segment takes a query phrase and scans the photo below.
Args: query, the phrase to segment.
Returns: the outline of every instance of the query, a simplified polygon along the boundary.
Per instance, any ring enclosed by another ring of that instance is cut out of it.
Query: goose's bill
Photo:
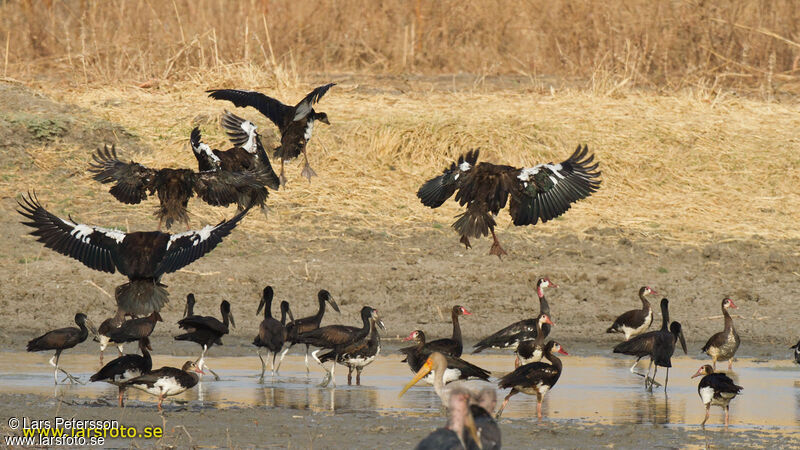
[[[462,307],[463,316],[464,315],[471,315],[474,313],[469,312],[467,309]]]
[[[430,373],[433,368],[433,360],[430,358],[428,358],[425,363],[415,376],[402,390],[398,396],[399,397],[403,396],[405,392],[427,375]]]
[[[569,353],[562,348],[559,348],[558,353],[569,356]]]
[[[554,322],[551,320],[549,316],[545,316],[545,324],[550,324],[551,326],[555,326]]]
[[[687,347],[684,335],[682,331],[682,329],[679,334],[679,340],[682,348],[685,354],[688,354]]]
[[[416,331],[412,331],[414,332],[411,332],[409,336],[408,336],[402,340],[404,342],[409,341],[415,339],[415,335]],[[795,347],[790,347],[793,348]]]
[[[698,370],[695,374],[690,377],[692,378],[696,378],[696,377],[704,375],[704,367],[702,367],[698,369]]]
[[[738,309],[738,308],[734,303],[733,301],[729,299],[729,303],[730,305],[729,307],[733,309]]]

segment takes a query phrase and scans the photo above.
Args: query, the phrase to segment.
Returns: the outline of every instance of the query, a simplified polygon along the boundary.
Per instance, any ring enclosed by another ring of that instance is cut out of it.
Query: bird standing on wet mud
[[[558,164],[549,163],[523,168],[484,162],[478,163],[479,150],[472,150],[463,155],[440,175],[424,183],[417,192],[417,196],[426,207],[437,208],[455,193],[455,200],[467,208],[451,226],[461,235],[460,241],[467,248],[471,247],[469,238],[477,238],[492,233],[493,243],[489,253],[501,257],[506,254],[495,234],[495,218],[511,197],[509,211],[515,226],[534,225],[540,220],[544,223],[562,215],[576,202],[589,196],[599,188],[601,172],[597,171],[598,163],[593,164],[594,156],[589,154],[586,146],[578,146],[575,152],[567,159]]]
[[[271,307],[274,296],[274,289],[270,286],[266,286],[262,292],[262,296],[257,311],[257,315],[264,309],[264,318],[259,326],[259,334],[253,339],[253,344],[258,348],[257,353],[261,361],[262,367],[261,375],[259,379],[263,380],[266,369],[266,364],[261,354],[261,349],[266,347],[268,359],[271,355],[272,374],[275,375],[276,371],[275,363],[277,354],[281,351],[285,342],[287,336],[286,321],[288,315],[290,322],[294,320],[287,301],[282,301],[280,305],[281,317],[280,321],[272,317]]]
[[[703,428],[709,417],[711,405],[721,406],[725,412],[724,424],[726,428],[729,424],[729,402],[738,395],[743,388],[735,384],[732,379],[725,374],[720,372],[715,372],[713,367],[709,365],[703,365],[692,377],[704,376],[698,385],[698,393],[705,407],[705,417],[701,425]]]
[[[733,320],[728,311],[729,308],[738,308],[731,299],[726,297],[721,304],[724,321],[724,330],[711,336],[701,351],[709,355],[712,359],[712,368],[716,369],[716,361],[729,361],[728,366],[728,370],[732,369],[733,359],[739,347],[741,340],[734,327]]]
[[[308,142],[311,138],[315,122],[330,124],[326,113],[315,111],[313,107],[335,83],[330,83],[318,87],[308,94],[296,106],[288,106],[273,98],[259,92],[233,89],[215,89],[206,91],[211,98],[231,101],[236,107],[252,107],[258,110],[278,127],[281,135],[281,145],[275,149],[274,155],[281,158],[280,184],[285,185],[287,181],[284,169],[285,161],[297,158],[302,152],[305,162],[301,175],[310,180],[316,174],[309,164],[306,149]]]
[[[54,367],[54,384],[58,385],[58,380],[57,376],[59,371],[63,372],[70,382],[78,382],[78,379],[59,366],[60,355],[64,350],[72,348],[86,340],[88,336],[90,328],[94,330],[94,326],[84,313],[77,313],[74,319],[79,328],[71,327],[62,328],[50,331],[41,336],[31,340],[27,344],[27,352],[34,352],[55,350],[55,354],[48,363]]]
[[[642,286],[639,291],[639,295],[642,305],[642,309],[630,310],[620,315],[606,331],[608,333],[623,333],[626,341],[643,333],[651,326],[653,319],[653,312],[650,304],[645,295],[655,294],[659,294],[648,286]]]
[[[221,337],[229,333],[229,326],[235,327],[235,323],[230,304],[227,300],[223,300],[220,305],[220,312],[222,321],[212,316],[203,316],[195,315],[186,317],[178,321],[179,327],[187,332],[176,336],[175,335],[174,340],[182,340],[194,342],[198,344],[202,347],[202,352],[197,363],[200,369],[207,368],[214,376],[216,380],[220,380],[219,376],[205,363],[205,355],[208,349],[215,344],[222,345]]]

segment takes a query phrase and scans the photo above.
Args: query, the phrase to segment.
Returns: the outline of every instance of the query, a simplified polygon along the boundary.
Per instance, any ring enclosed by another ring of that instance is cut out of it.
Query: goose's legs
[[[490,228],[493,240],[493,243],[490,250],[489,254],[498,256],[501,260],[503,255],[507,255],[507,253],[501,246],[493,228]]]
[[[304,156],[305,164],[301,172],[301,176],[305,177],[310,183],[312,176],[317,176],[316,172],[312,169],[308,161],[306,148],[305,145],[302,152]]]
[[[518,393],[517,389],[512,388],[512,389],[509,393],[505,398],[495,417],[496,420],[499,420],[501,416],[504,409],[512,396]]]

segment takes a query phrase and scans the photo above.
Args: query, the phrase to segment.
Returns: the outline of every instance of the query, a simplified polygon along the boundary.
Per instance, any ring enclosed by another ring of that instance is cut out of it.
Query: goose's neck
[[[733,328],[733,320],[727,308],[723,307],[722,310],[724,318],[724,328],[725,332],[730,332]]]
[[[639,297],[642,303],[642,307],[643,311],[648,312],[650,311],[651,307],[649,301],[648,301],[643,293],[639,293]]]
[[[540,313],[541,314],[546,314],[550,317],[550,310],[549,305],[543,292],[541,288],[538,289],[539,293]]]
[[[456,311],[452,311],[452,315],[453,331],[452,335],[452,339],[458,342],[462,342],[462,337],[458,314]]]

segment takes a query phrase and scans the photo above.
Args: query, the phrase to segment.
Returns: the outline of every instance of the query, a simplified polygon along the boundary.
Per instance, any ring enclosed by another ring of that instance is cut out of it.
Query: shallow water
[[[398,399],[399,390],[413,375],[406,364],[394,355],[380,358],[363,371],[362,386],[346,386],[346,368],[338,366],[336,372],[337,388],[331,389],[317,387],[323,373],[313,362],[310,376],[306,376],[302,355],[288,355],[282,365],[280,375],[273,377],[268,372],[263,383],[259,383],[260,362],[255,355],[251,357],[208,357],[207,362],[221,377],[220,382],[206,375],[198,387],[173,398],[199,408],[260,407],[350,413],[372,411],[388,415],[439,415],[441,403],[432,388],[422,383]],[[689,377],[705,362],[684,357],[673,360],[667,395],[658,387],[651,393],[644,391],[642,377],[633,375],[628,370],[633,360],[600,356],[565,356],[562,378],[544,400],[543,414],[553,420],[608,424],[664,424],[672,426],[696,425],[702,420],[704,411],[696,389],[698,380]],[[787,361],[762,362],[747,359],[737,361],[731,376],[745,391],[731,403],[731,428],[785,431],[800,424],[800,369]],[[48,363],[50,355],[0,352],[0,394],[58,395],[76,402],[116,404],[117,387],[103,383],[53,386],[52,368]],[[99,364],[96,355],[66,354],[61,359],[61,366],[84,381]],[[514,396],[504,412],[504,418],[535,418],[536,397],[519,394]],[[507,355],[489,355],[466,356],[470,362],[493,371],[494,378],[513,368],[513,358]],[[180,366],[187,357],[155,356],[154,367],[166,365]],[[139,391],[131,391],[127,396],[130,404],[155,402],[155,398]],[[709,426],[722,424],[723,411],[713,406]],[[656,379],[663,383],[665,370],[661,368]],[[508,391],[498,391],[498,404]]]

